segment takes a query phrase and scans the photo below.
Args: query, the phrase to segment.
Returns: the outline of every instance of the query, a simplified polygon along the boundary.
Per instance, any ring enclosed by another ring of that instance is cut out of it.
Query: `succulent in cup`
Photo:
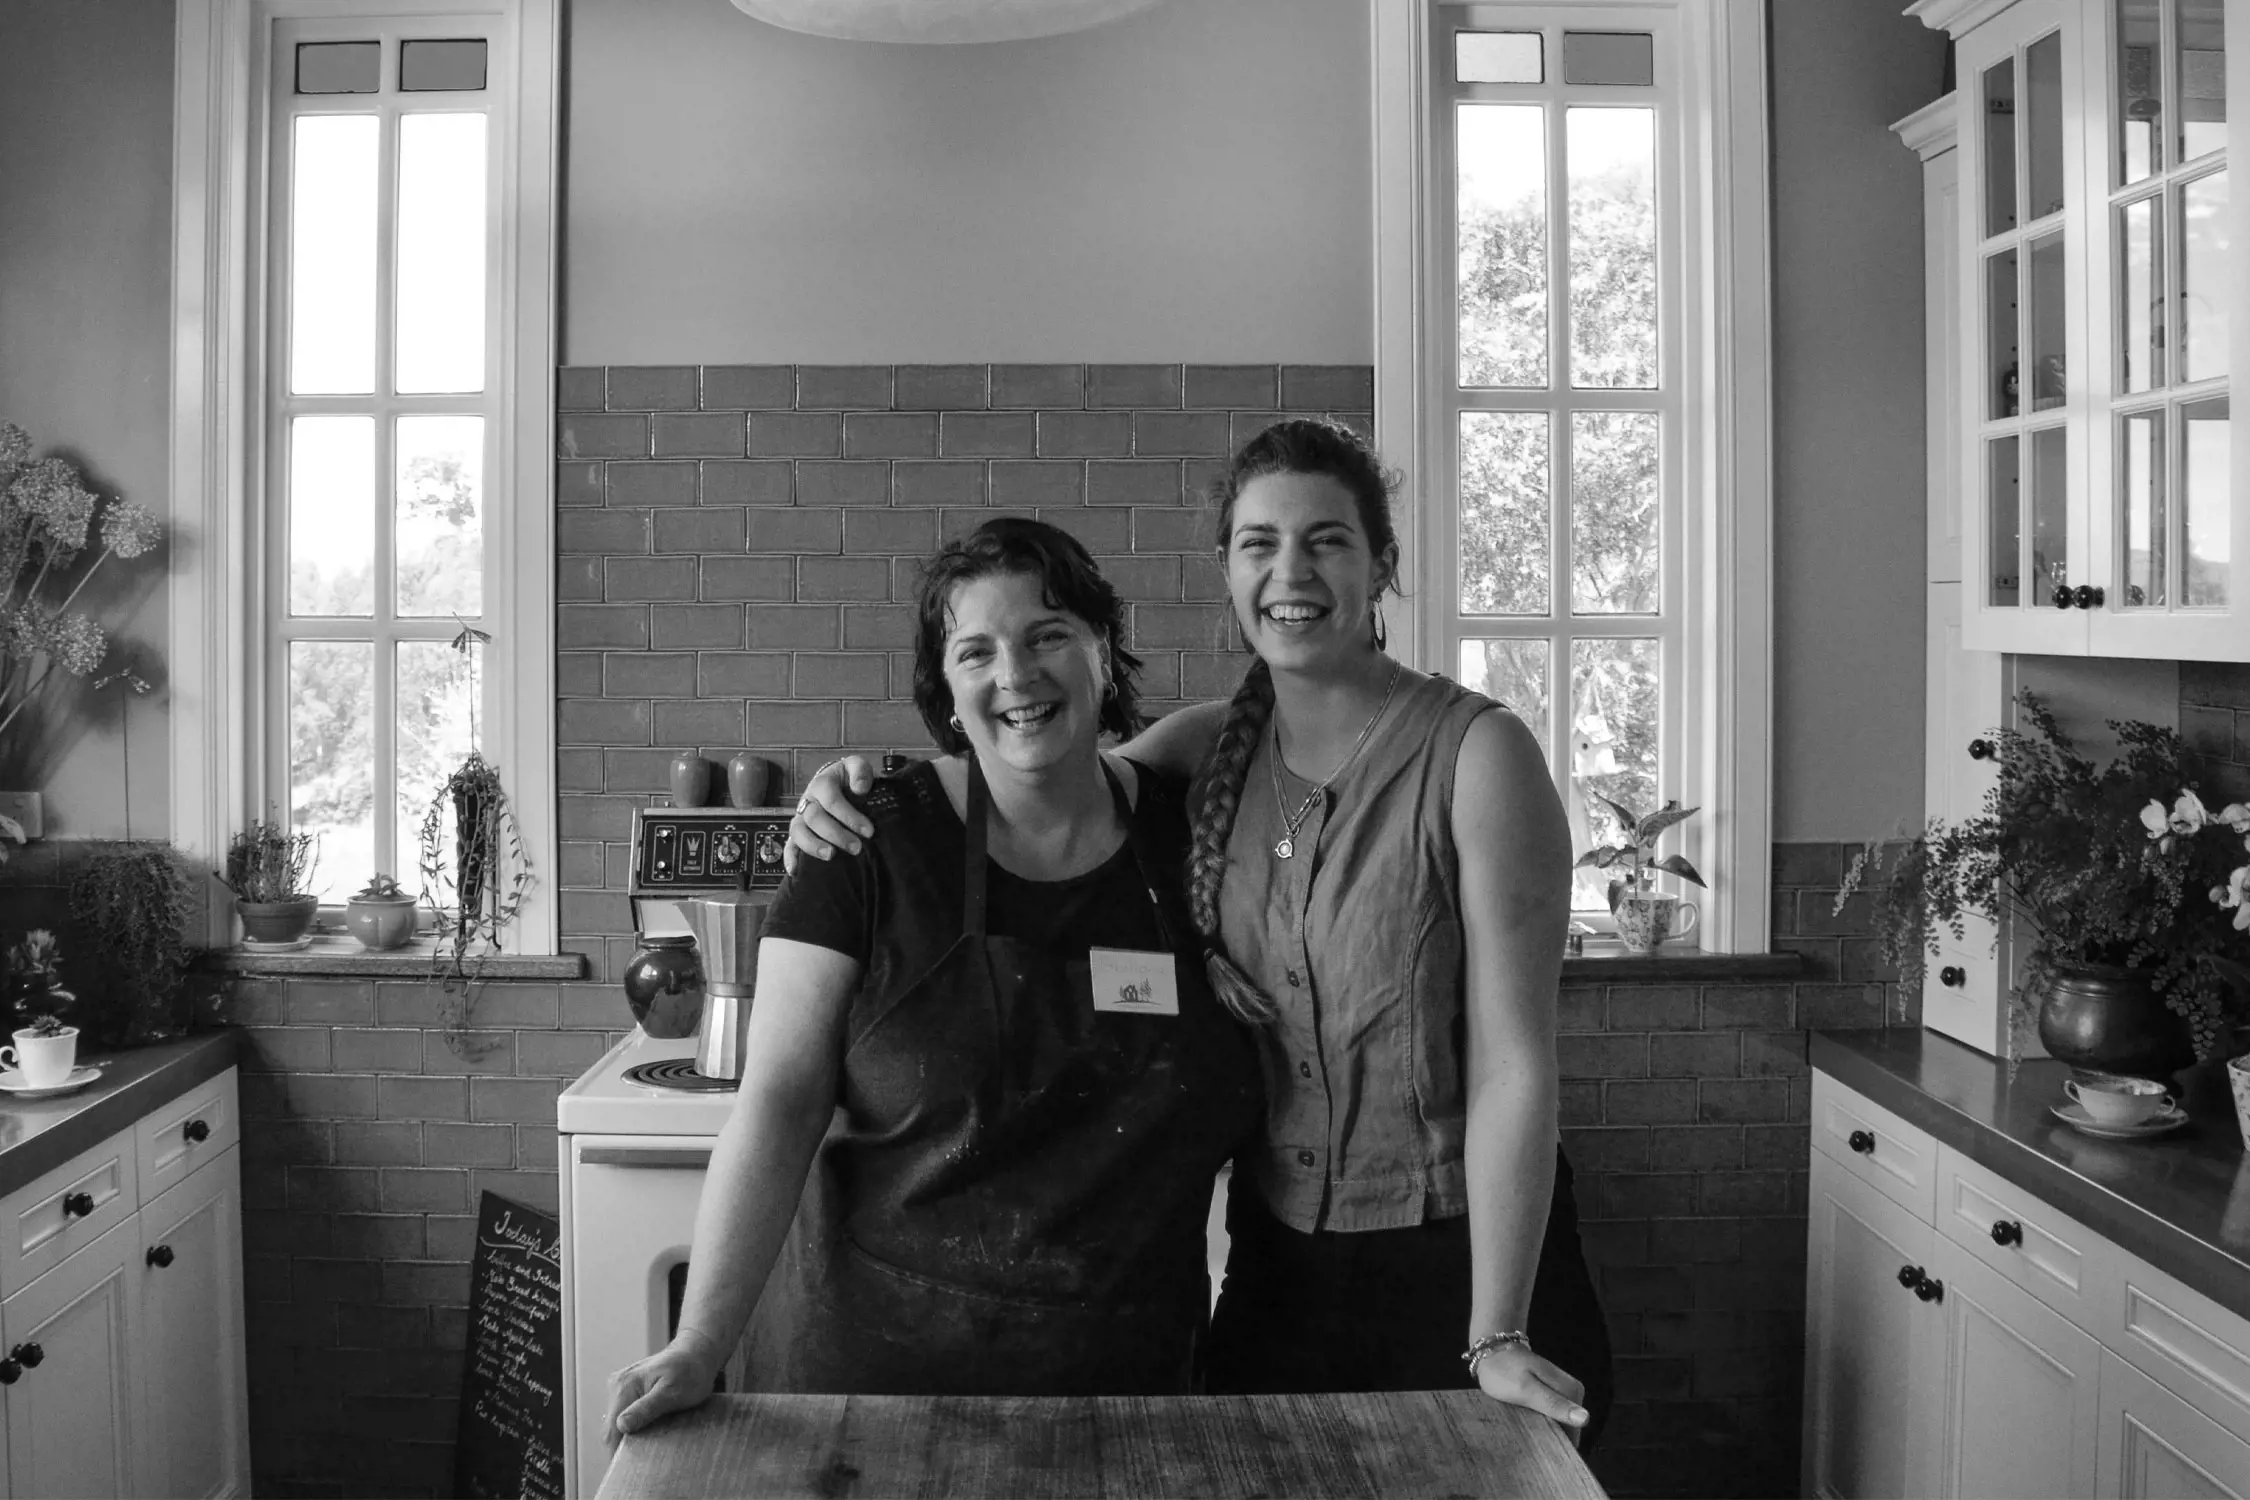
[[[59,943],[48,929],[31,929],[6,951],[4,968],[14,1011],[26,1028],[41,1036],[52,1036],[65,1029],[57,1014],[76,998],[57,986],[57,966],[60,954]]]
[[[396,880],[388,874],[379,872],[372,876],[365,886],[354,894],[352,899],[388,901],[406,899]]]

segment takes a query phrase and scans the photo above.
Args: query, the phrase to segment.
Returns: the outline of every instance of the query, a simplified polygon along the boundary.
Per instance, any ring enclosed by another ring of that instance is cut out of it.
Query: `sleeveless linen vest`
[[[1245,774],[1220,902],[1221,930],[1231,958],[1279,1005],[1279,1021],[1257,1032],[1269,1111],[1263,1141],[1243,1156],[1250,1180],[1275,1218],[1299,1230],[1361,1231],[1413,1225],[1466,1213],[1464,944],[1451,816],[1456,758],[1471,721],[1496,703],[1453,682],[1408,671],[1361,755],[1317,800],[1295,832],[1293,858],[1277,860],[1272,849],[1286,831],[1270,768],[1274,735],[1265,734]],[[1284,775],[1292,812],[1311,788]]]

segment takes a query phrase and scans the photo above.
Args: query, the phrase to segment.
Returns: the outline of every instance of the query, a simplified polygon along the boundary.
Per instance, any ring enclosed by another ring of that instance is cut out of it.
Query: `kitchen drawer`
[[[2095,1320],[2094,1298],[2114,1275],[2109,1266],[2115,1250],[2106,1240],[1951,1147],[1939,1147],[1936,1190],[1936,1227],[1947,1237],[2083,1329],[2091,1329]],[[1995,1237],[1997,1227],[2007,1236],[2008,1244]]]
[[[129,1130],[119,1132],[0,1200],[0,1294],[10,1295],[134,1213],[138,1205],[135,1135]]]
[[[144,1116],[135,1127],[140,1201],[149,1201],[181,1180],[206,1161],[214,1160],[239,1139],[240,1129],[235,1070],[231,1068]]]
[[[1822,1072],[1813,1073],[1811,1145],[1926,1223],[1933,1221],[1936,1146],[1931,1136]]]
[[[2126,1251],[2111,1245],[2092,1304],[2093,1321],[2086,1326],[2100,1341],[2167,1390],[2242,1441],[2250,1443],[2250,1322]]]

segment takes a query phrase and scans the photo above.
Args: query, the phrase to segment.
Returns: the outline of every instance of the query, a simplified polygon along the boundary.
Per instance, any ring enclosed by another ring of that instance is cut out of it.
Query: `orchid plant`
[[[2104,766],[2081,754],[2036,694],[2017,697],[2025,727],[1990,731],[1999,775],[1978,813],[1955,824],[1933,819],[1922,835],[1890,851],[1873,844],[1852,863],[1836,905],[1864,886],[1875,886],[1875,922],[1884,957],[1908,984],[1918,983],[1926,955],[1938,952],[1941,931],[1965,938],[1964,915],[2016,925],[2032,939],[2025,980],[2015,998],[2028,1012],[2058,965],[2106,965],[2143,970],[2166,1005],[2187,1021],[2200,1057],[2221,1051],[2225,1032],[2250,1012],[2250,969],[2223,951],[2250,922],[2250,805],[2231,803],[2212,815],[2193,786],[2192,761],[2176,731],[2138,721],[2108,721],[2122,749]],[[2243,841],[2202,838],[2214,823]]]

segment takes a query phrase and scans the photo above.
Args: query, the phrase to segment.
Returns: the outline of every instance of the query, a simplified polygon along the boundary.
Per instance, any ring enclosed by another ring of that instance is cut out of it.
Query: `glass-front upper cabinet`
[[[1924,0],[1911,9],[1930,25],[1954,29],[1960,118],[1964,311],[1962,342],[1963,643],[1968,650],[2250,660],[2250,570],[2234,567],[2232,539],[2250,544],[2250,464],[2239,480],[2230,464],[2230,369],[2250,347],[2250,258],[2228,254],[2244,235],[2228,187],[2230,140],[2228,21],[2250,26],[2250,0],[2021,0],[1996,12],[1977,0]]]

